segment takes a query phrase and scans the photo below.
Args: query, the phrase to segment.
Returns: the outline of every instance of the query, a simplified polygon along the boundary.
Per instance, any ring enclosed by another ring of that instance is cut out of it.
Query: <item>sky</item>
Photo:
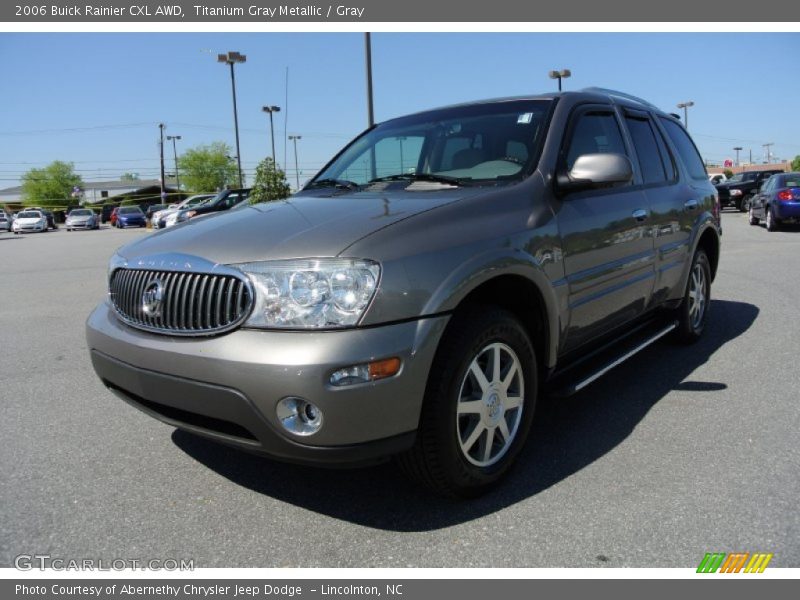
[[[284,135],[302,135],[297,146],[301,184],[367,125],[363,33],[0,33],[0,189],[15,186],[24,172],[56,160],[72,161],[84,181],[112,180],[129,171],[144,179],[159,177],[158,122],[166,123],[166,135],[181,135],[177,151],[220,140],[235,148],[229,67],[216,63],[216,54],[234,50],[247,55],[247,62],[236,66],[236,76],[242,163],[251,180],[256,164],[270,153],[269,117],[260,110],[263,105],[280,105],[283,111],[275,115],[276,154],[293,184],[295,177],[293,148]],[[692,100],[688,128],[704,157],[712,163],[735,157],[734,146],[743,146],[741,158],[760,162],[765,156],[764,143],[773,142],[772,155],[786,160],[800,154],[799,79],[800,34],[685,33],[374,33],[372,39],[375,120],[379,121],[450,103],[551,91],[557,84],[546,76],[551,69],[569,68],[573,75],[563,83],[566,90],[595,86],[612,88],[641,97],[669,112],[679,112],[676,103]],[[172,145],[166,146],[167,172],[173,170]]]

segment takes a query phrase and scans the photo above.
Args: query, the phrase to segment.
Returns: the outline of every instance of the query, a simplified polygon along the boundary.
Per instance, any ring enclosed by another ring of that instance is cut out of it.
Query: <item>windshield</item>
[[[524,100],[495,102],[442,109],[396,119],[379,125],[356,140],[308,185],[314,187],[331,184],[348,186],[359,185],[382,179],[430,179],[457,184],[519,180],[533,170],[551,101],[547,100]]]
[[[186,199],[180,206],[180,208],[189,208],[194,207],[203,204],[215,196],[196,196]]]
[[[41,213],[40,213],[36,211],[21,211],[17,216],[17,218],[23,218],[21,219],[30,218],[34,218],[38,219],[42,217]]]
[[[752,173],[740,173],[736,174],[731,178],[728,181],[733,183],[745,181],[754,181],[756,178],[756,174],[751,172]]]
[[[138,207],[121,207],[119,210],[119,214],[133,214],[142,213],[141,209]]]
[[[74,210],[70,213],[69,217],[86,216],[90,216],[93,214],[92,211],[87,209],[83,210],[79,209],[80,210]]]

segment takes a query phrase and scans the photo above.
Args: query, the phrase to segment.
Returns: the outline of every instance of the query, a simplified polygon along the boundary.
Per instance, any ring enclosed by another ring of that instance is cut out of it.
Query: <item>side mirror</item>
[[[557,183],[560,190],[565,193],[597,188],[610,187],[616,184],[629,183],[633,178],[633,169],[630,160],[624,155],[612,153],[580,154],[569,172],[562,172],[557,177]]]

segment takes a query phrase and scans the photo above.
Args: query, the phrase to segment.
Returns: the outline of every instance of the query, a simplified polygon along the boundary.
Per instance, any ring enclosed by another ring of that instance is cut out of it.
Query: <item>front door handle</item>
[[[687,210],[692,211],[697,209],[698,205],[698,201],[696,199],[692,199],[685,202],[684,207]]]
[[[638,221],[643,221],[647,218],[648,214],[648,211],[643,209],[637,209],[639,210],[635,210],[632,214],[632,217]]]

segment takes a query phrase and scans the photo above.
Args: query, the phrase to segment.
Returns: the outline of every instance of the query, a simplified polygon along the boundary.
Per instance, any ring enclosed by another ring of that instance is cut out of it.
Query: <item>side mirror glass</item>
[[[602,188],[620,184],[629,183],[633,178],[633,169],[630,160],[624,155],[612,153],[580,154],[569,172],[560,174],[557,178],[559,188],[565,193],[588,189]]]

